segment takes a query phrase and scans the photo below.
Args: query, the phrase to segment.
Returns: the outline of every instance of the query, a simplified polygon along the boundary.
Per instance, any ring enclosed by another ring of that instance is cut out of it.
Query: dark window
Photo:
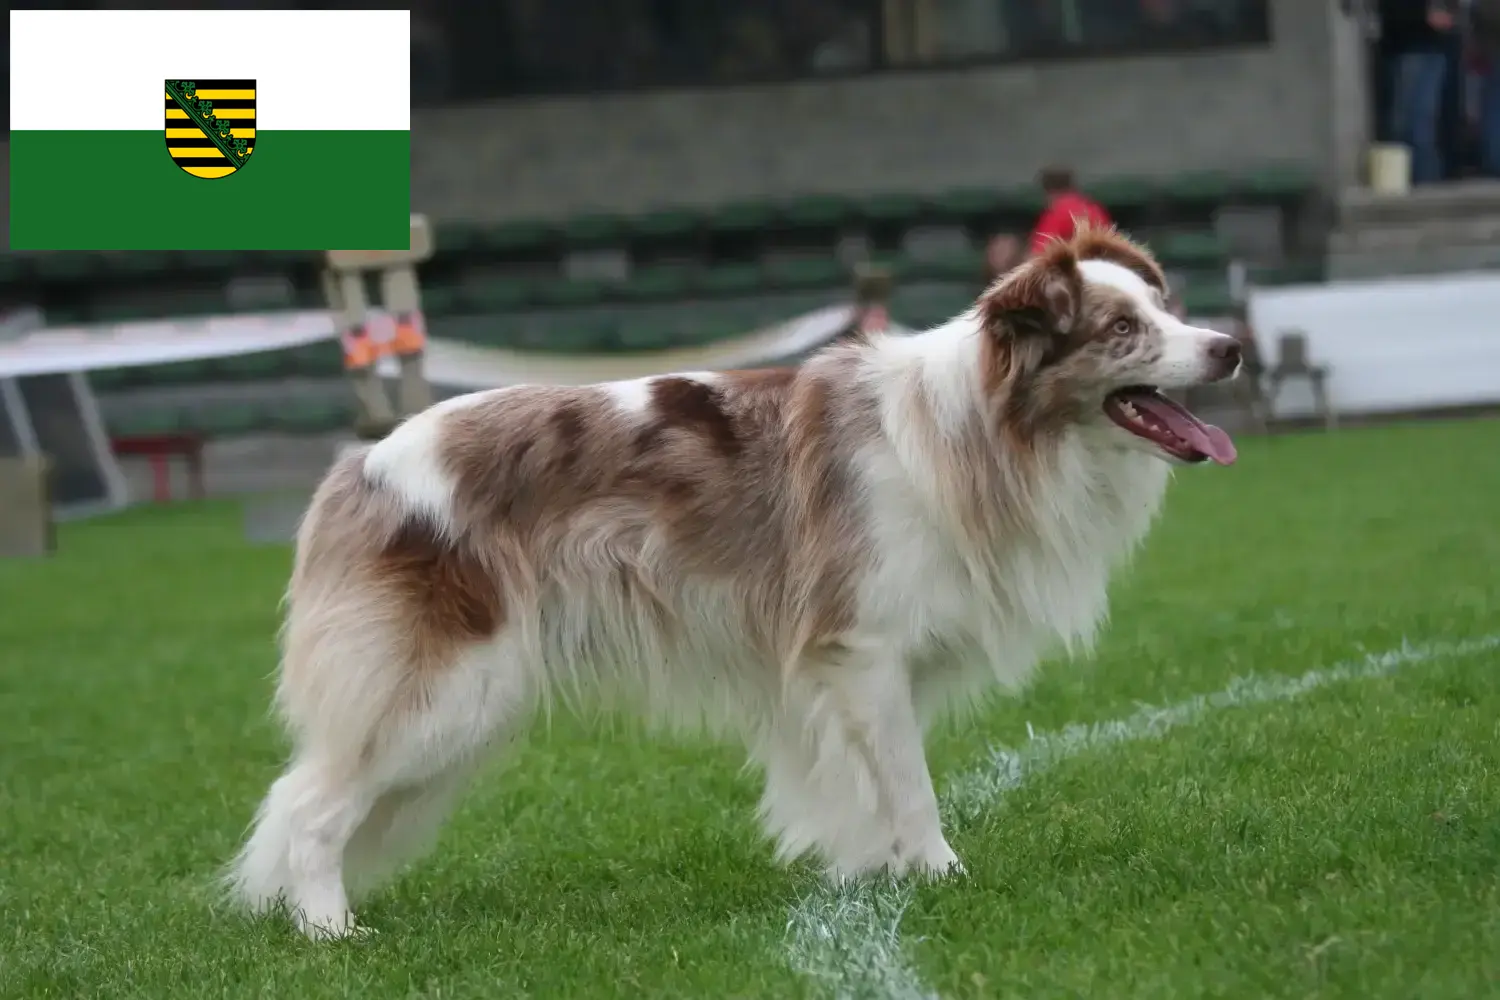
[[[605,92],[645,88],[788,80],[948,65],[1265,43],[1269,38],[1267,0],[487,0],[413,0],[412,83],[414,104],[431,104],[520,95]]]

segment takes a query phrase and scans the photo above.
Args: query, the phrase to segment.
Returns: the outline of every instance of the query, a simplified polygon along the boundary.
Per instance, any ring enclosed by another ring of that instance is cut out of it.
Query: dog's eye
[[[1132,333],[1135,329],[1135,325],[1132,319],[1125,317],[1119,317],[1114,322],[1112,328],[1114,334],[1122,336]]]

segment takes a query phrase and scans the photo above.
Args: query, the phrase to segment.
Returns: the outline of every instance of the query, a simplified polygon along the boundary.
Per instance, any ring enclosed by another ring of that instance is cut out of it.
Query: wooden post
[[[363,439],[378,439],[388,433],[399,420],[428,407],[432,393],[424,371],[426,333],[416,266],[434,253],[431,232],[425,216],[412,215],[410,249],[402,251],[328,251],[324,288],[344,334],[345,367],[355,388],[359,411],[355,431]],[[379,361],[394,355],[400,372],[398,407],[393,409],[379,373]],[[374,317],[364,289],[365,273],[378,271],[384,316]]]
[[[400,367],[398,399],[402,416],[408,416],[427,408],[431,403],[431,390],[424,371],[426,339],[425,319],[421,307],[420,291],[415,268],[409,264],[383,269],[381,273],[382,296],[383,304],[394,320],[394,351]]]
[[[51,554],[56,546],[51,495],[51,463],[44,456],[0,457],[0,557],[39,557]]]
[[[327,271],[325,288],[338,319],[346,373],[354,393],[356,404],[355,431],[361,436],[382,437],[396,421],[377,368],[379,356],[378,341],[369,321],[369,305],[362,272],[355,270]]]

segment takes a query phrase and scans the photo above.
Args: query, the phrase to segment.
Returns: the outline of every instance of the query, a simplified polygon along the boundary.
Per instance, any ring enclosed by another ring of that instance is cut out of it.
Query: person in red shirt
[[[1039,180],[1048,201],[1035,226],[1030,241],[1030,253],[1039,253],[1054,239],[1067,240],[1073,236],[1080,221],[1099,227],[1109,227],[1113,222],[1104,208],[1077,189],[1072,171],[1063,167],[1049,167],[1041,171]]]

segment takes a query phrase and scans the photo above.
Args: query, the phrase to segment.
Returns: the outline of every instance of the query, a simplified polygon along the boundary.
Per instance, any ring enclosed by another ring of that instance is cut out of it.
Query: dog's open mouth
[[[1170,456],[1186,462],[1195,463],[1211,460],[1221,465],[1233,464],[1237,456],[1236,448],[1228,434],[1218,427],[1204,423],[1184,407],[1165,396],[1152,386],[1135,386],[1115,391],[1106,397],[1103,406],[1104,412],[1117,424],[1129,432],[1153,443]]]

